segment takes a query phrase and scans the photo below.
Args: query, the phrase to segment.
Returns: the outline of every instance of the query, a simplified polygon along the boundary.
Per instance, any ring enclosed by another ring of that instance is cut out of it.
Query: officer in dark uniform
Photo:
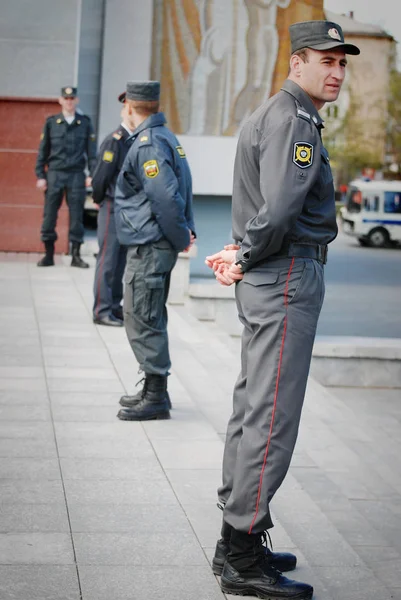
[[[125,277],[124,306],[124,323],[129,341],[141,370],[146,374],[143,390],[135,396],[123,396],[119,403],[126,408],[119,410],[118,417],[123,420],[140,420],[162,418],[169,418],[169,400],[167,392],[167,379],[171,365],[168,345],[166,304],[170,285],[170,276],[179,252],[189,248],[195,236],[192,206],[192,185],[191,174],[184,150],[175,136],[166,126],[164,114],[159,111],[160,83],[155,81],[145,82],[131,82],[127,83],[126,100],[129,119],[134,129],[134,138],[117,181],[115,200],[115,214],[117,234],[121,244],[128,247]]]
[[[324,296],[324,267],[327,257],[327,246],[337,235],[334,189],[328,154],[321,139],[323,123],[318,111],[326,103],[337,99],[345,76],[346,54],[359,54],[358,47],[345,43],[340,25],[327,21],[310,21],[290,25],[292,51],[289,76],[280,92],[255,111],[241,130],[235,162],[232,212],[233,236],[237,243],[206,259],[207,264],[214,269],[217,279],[224,285],[236,284],[236,297],[239,317],[244,326],[242,341],[242,367],[233,394],[233,413],[229,421],[223,461],[223,481],[218,493],[223,515],[222,537],[217,543],[213,564],[214,573],[221,574],[222,591],[229,594],[257,595],[261,598],[312,598],[312,586],[287,579],[279,571],[291,571],[296,565],[296,557],[288,553],[273,553],[263,545],[264,531],[273,527],[269,507],[288,470],[297,436],[318,319]]]
[[[83,217],[86,188],[91,185],[91,177],[85,177],[85,168],[88,164],[91,174],[96,163],[96,143],[93,128],[89,117],[75,111],[78,101],[76,87],[64,87],[61,91],[59,102],[62,107],[62,112],[48,118],[45,123],[41,138],[35,171],[37,176],[37,188],[45,192],[44,216],[41,231],[41,238],[45,245],[46,255],[38,262],[38,266],[54,266],[54,244],[57,239],[56,226],[58,211],[65,193],[70,216],[69,239],[72,245],[72,259],[71,266],[83,268],[90,266],[80,258],[80,247],[83,241],[84,234]]]
[[[93,322],[97,324],[111,326],[123,326],[123,314],[121,303],[123,296],[123,285],[122,280],[126,262],[126,248],[119,243],[116,232],[114,213],[114,198],[116,181],[132,141],[132,132],[129,127],[124,91],[118,98],[124,105],[121,111],[122,122],[119,128],[105,138],[100,148],[97,164],[92,179],[93,199],[99,206],[97,229],[99,249],[97,256],[94,284]]]

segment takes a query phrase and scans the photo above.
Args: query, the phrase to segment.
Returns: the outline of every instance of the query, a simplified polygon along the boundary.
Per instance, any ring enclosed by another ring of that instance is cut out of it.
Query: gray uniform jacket
[[[83,172],[87,164],[92,175],[96,162],[96,139],[90,118],[83,114],[76,112],[74,121],[69,125],[61,112],[46,119],[41,138],[35,170],[37,178],[46,179],[46,169],[73,172]]]
[[[127,155],[117,180],[115,198],[115,214],[117,234],[120,244],[127,246],[142,245],[158,241],[164,237],[178,253],[190,244],[190,229],[195,235],[192,205],[192,179],[185,153],[174,134],[165,126],[166,120],[163,113],[157,113],[147,118],[134,132],[132,145]]]
[[[326,245],[334,239],[337,233],[333,180],[327,151],[323,146],[320,133],[323,123],[309,96],[294,82],[286,80],[281,91],[256,110],[243,127],[239,138],[235,163],[232,209],[233,237],[241,247],[236,256],[236,262],[241,264],[243,271],[247,271],[260,262],[275,254],[280,254],[289,243],[316,244]]]

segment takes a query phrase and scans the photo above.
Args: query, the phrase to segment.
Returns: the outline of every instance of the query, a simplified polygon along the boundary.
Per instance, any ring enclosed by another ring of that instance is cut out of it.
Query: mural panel
[[[245,119],[265,100],[279,89],[287,75],[290,46],[288,28],[291,23],[304,20],[323,18],[323,0],[154,0],[153,46],[152,55],[152,78],[161,80],[162,96],[162,106],[171,128],[178,133],[193,135],[236,135]]]

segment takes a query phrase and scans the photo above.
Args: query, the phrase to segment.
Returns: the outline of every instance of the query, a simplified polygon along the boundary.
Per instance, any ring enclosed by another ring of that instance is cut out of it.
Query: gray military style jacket
[[[243,127],[239,138],[235,163],[232,209],[233,237],[241,247],[236,256],[236,262],[240,264],[244,272],[271,256],[286,253],[282,250],[291,243],[314,244],[326,245],[336,237],[337,231],[333,181],[328,154],[321,140],[322,120],[311,99],[302,88],[290,80],[286,80],[281,91],[256,110]]]

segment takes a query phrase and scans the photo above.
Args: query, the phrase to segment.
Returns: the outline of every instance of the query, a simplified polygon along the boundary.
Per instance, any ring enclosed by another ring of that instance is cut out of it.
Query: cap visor
[[[122,103],[125,102],[126,98],[126,92],[121,93],[118,97],[118,101]]]
[[[328,50],[336,48],[341,48],[346,54],[355,55],[360,55],[360,49],[356,46],[352,44],[345,43],[338,41],[339,42],[332,41],[334,42],[325,42],[321,44],[317,44],[312,46],[308,46],[309,48],[317,50]]]

